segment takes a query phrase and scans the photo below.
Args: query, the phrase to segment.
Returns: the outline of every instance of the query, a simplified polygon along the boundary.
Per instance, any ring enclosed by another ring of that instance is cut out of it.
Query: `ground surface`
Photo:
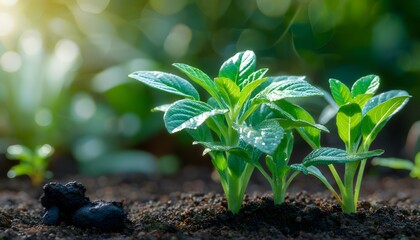
[[[382,178],[368,177],[364,179],[362,198],[357,214],[348,215],[341,213],[339,206],[327,191],[311,177],[299,176],[291,188],[285,203],[274,207],[268,187],[256,177],[251,184],[241,212],[237,215],[233,215],[226,211],[226,202],[221,193],[221,187],[210,179],[210,170],[195,168],[186,168],[177,176],[167,177],[130,175],[94,178],[77,176],[64,177],[58,180],[64,183],[68,181],[76,180],[84,184],[87,189],[86,195],[92,200],[123,201],[130,223],[124,231],[116,233],[103,233],[93,229],[86,230],[62,224],[58,226],[46,226],[41,224],[42,207],[38,199],[43,191],[32,187],[27,180],[0,180],[0,239],[166,239],[420,239],[420,180],[405,178]]]

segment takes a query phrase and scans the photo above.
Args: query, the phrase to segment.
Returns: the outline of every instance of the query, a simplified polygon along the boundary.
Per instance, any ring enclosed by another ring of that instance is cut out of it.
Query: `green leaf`
[[[329,132],[329,130],[324,126],[320,124],[311,123],[303,120],[286,119],[276,118],[276,119],[284,129],[294,129],[304,127],[312,127],[322,131]]]
[[[293,143],[294,141],[293,136],[291,131],[285,131],[283,138],[275,151],[272,156],[268,155],[266,159],[266,164],[272,174],[273,172],[274,176],[282,171],[284,172],[288,170],[287,165],[290,159],[291,154],[293,149]]]
[[[275,116],[273,112],[267,105],[264,104],[259,106],[247,120],[247,124],[248,123],[251,125],[255,126],[262,122],[266,120],[271,119]]]
[[[247,79],[240,84],[239,87],[242,89],[248,85],[252,83],[257,80],[264,78],[264,75],[268,72],[268,68],[262,68],[264,69],[260,69],[254,72],[250,75],[249,75]]]
[[[272,154],[280,143],[282,139],[284,131],[278,123],[277,121],[271,120],[267,120],[263,122],[254,127],[244,125],[236,128],[238,132],[241,140],[267,154]]]
[[[360,153],[348,154],[345,150],[334,148],[320,148],[313,151],[307,156],[302,160],[303,165],[307,167],[313,165],[325,165],[339,163],[345,163],[359,161],[364,159],[381,155],[385,151],[381,150],[376,150]]]
[[[335,79],[330,79],[329,81],[330,85],[330,89],[333,97],[337,105],[341,106],[351,101],[352,99],[352,94],[347,86],[340,81]]]
[[[247,160],[243,158],[243,154],[239,155],[236,154],[232,152],[231,154],[230,152],[227,163],[229,173],[237,178],[241,177],[247,163]]]
[[[362,130],[363,139],[363,143],[369,146],[373,141],[392,116],[402,109],[402,108],[408,101],[409,96],[407,95],[405,96],[398,96],[381,103],[373,108],[369,110],[363,118],[361,126]]]
[[[200,98],[198,93],[196,89],[186,80],[178,76],[171,74],[162,72],[154,71],[138,71],[130,74],[129,77],[133,78],[153,88],[185,97],[192,99],[199,100]]]
[[[281,100],[275,103],[266,104],[271,108],[276,111],[276,117],[280,118],[289,119],[293,121],[304,121],[315,125],[308,127],[300,127],[296,129],[305,141],[314,149],[320,147],[320,134],[321,136],[320,130],[316,127],[315,122],[311,115],[304,109],[285,100]]]
[[[186,128],[189,129],[195,129],[199,126],[204,123],[205,120],[212,116],[229,112],[225,109],[213,109],[209,104],[199,101],[185,99],[176,102],[165,112],[164,119],[165,125],[169,133],[174,133],[182,130]]]
[[[34,167],[28,163],[23,163],[25,164],[19,164],[14,166],[8,171],[7,175],[11,178],[18,176],[26,175],[31,176],[35,171]]]
[[[48,143],[36,148],[36,153],[40,158],[45,159],[49,157],[54,153],[54,148],[50,145]]]
[[[152,109],[151,111],[154,112],[166,112],[172,104],[165,104],[163,105],[157,106]]]
[[[360,135],[360,124],[362,120],[362,116],[361,109],[359,105],[355,103],[352,103],[341,106],[336,116],[336,123],[338,131],[339,136],[346,146],[346,149],[353,150],[353,146],[356,142]]]
[[[361,107],[359,108],[363,108],[368,101],[373,97],[373,94],[360,94],[356,96],[352,99],[351,103],[352,102],[357,104]]]
[[[254,81],[248,84],[241,90],[240,95],[240,96],[237,102],[237,107],[241,109],[244,104],[249,98],[254,90],[263,83],[267,80],[267,78],[263,78]]]
[[[255,99],[259,99],[265,101],[271,101],[271,102],[280,100],[286,98],[306,97],[315,96],[321,96],[324,94],[320,90],[314,87],[307,82],[303,80],[295,79],[289,79],[291,80],[286,80],[272,83],[259,93],[255,97]]]
[[[240,52],[236,54],[223,63],[219,72],[219,77],[223,77],[228,78],[235,82],[239,86],[254,72],[256,65],[256,57],[253,51],[249,51]]]
[[[16,160],[20,160],[24,162],[29,162],[30,164],[33,160],[33,154],[32,150],[31,150],[25,146],[21,145],[12,145],[7,148],[7,156],[9,159]]]
[[[395,169],[399,169],[412,170],[415,166],[413,162],[408,160],[396,158],[375,158],[372,160],[372,164],[374,165],[386,167]]]
[[[240,96],[240,88],[236,85],[237,84],[228,78],[221,77],[223,78],[215,78],[215,82],[217,87],[218,93],[224,100],[228,105],[229,107],[233,108],[237,102]]]
[[[292,164],[287,167],[293,170],[298,171],[306,175],[309,173],[308,168],[307,168],[301,164]]]
[[[362,110],[363,117],[364,116],[370,111],[370,110],[379,105],[393,98],[401,96],[404,97],[411,97],[406,91],[400,90],[392,90],[390,91],[384,92],[378,95],[371,98],[365,105]]]
[[[215,90],[216,90],[216,85],[214,82],[208,75],[197,68],[195,68],[186,64],[178,63],[174,63],[173,66],[177,68],[185,74],[193,81],[202,87],[212,96],[218,100],[218,96]]]
[[[353,97],[357,96],[361,94],[375,94],[380,84],[380,78],[376,75],[368,75],[363,77],[362,77],[355,82],[352,87],[351,92],[353,95]]]
[[[203,150],[203,155],[213,151],[225,152],[232,151],[236,151],[243,150],[242,148],[235,146],[226,146],[226,145],[222,143],[212,142],[202,142],[197,141],[193,142],[193,146],[194,145],[198,144],[204,146],[205,148],[204,152]]]

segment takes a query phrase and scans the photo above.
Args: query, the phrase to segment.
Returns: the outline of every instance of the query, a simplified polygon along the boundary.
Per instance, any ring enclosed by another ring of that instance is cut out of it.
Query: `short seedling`
[[[336,123],[340,139],[344,142],[346,151],[333,148],[322,148],[315,150],[305,158],[301,165],[311,174],[315,176],[325,184],[332,192],[342,207],[343,212],[348,213],[352,213],[356,212],[357,204],[364,170],[367,158],[378,156],[384,152],[380,150],[369,151],[369,147],[382,129],[393,115],[400,111],[407,102],[410,97],[406,91],[398,90],[393,90],[374,96],[379,86],[380,82],[379,77],[374,75],[370,75],[358,79],[353,85],[351,90],[344,84],[338,80],[330,79],[330,86],[332,95],[338,107],[338,111],[336,115]],[[341,194],[340,196],[315,165],[328,165]],[[344,180],[342,180],[333,164],[344,163],[345,165]]]
[[[219,72],[219,76],[213,80],[206,74],[200,70],[185,64],[177,63],[173,65],[184,73],[194,82],[203,88],[211,97],[206,101],[201,101],[197,90],[186,80],[178,76],[166,73],[153,71],[139,71],[128,75],[153,88],[178,95],[185,98],[170,104],[159,106],[154,110],[164,112],[164,122],[169,133],[175,133],[185,129],[195,140],[194,144],[199,144],[205,147],[204,154],[209,154],[213,164],[220,176],[222,186],[226,196],[229,210],[234,213],[238,213],[250,178],[255,167],[253,163],[257,162],[262,154],[274,154],[284,135],[284,130],[278,120],[260,118],[253,114],[266,103],[275,102],[286,98],[303,97],[322,95],[322,92],[312,86],[301,78],[293,77],[272,78],[268,82],[268,78],[264,77],[268,69],[262,69],[256,70],[256,58],[252,50],[238,53],[224,62]]]
[[[34,151],[22,145],[13,145],[8,147],[7,152],[7,157],[12,160],[18,160],[19,164],[15,165],[8,171],[7,175],[9,178],[13,178],[17,176],[25,175],[29,176],[34,186],[39,186],[43,183],[44,179],[52,177],[52,173],[47,170],[49,163],[48,158],[54,153],[54,148],[47,144],[37,147]]]
[[[412,178],[416,178],[420,179],[420,152],[416,154],[415,158],[414,163],[412,161],[403,159],[395,158],[375,158],[372,160],[372,164],[374,165],[392,168],[395,169],[408,170],[410,171],[410,175]]]
[[[275,102],[265,104],[260,107],[260,111],[256,111],[250,119],[258,118],[254,122],[258,122],[258,119],[273,119],[277,121],[284,130],[283,138],[274,153],[266,155],[265,161],[266,168],[264,168],[260,162],[251,162],[261,173],[267,180],[272,188],[274,203],[278,205],[284,202],[286,192],[290,184],[300,171],[307,171],[298,164],[289,165],[289,161],[293,150],[294,138],[292,130],[296,130],[305,141],[314,149],[320,148],[320,137],[321,131],[329,132],[327,128],[319,124],[315,124],[315,122],[310,114],[302,108],[285,100],[280,100]]]

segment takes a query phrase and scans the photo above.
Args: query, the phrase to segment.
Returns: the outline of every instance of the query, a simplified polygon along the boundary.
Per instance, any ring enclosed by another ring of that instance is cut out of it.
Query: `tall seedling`
[[[164,122],[169,133],[175,133],[185,129],[195,140],[194,144],[199,144],[205,147],[203,154],[209,154],[213,164],[220,176],[222,186],[226,196],[229,210],[234,213],[238,213],[251,175],[255,167],[251,162],[257,162],[262,154],[273,154],[281,142],[285,131],[277,120],[271,119],[263,119],[253,122],[247,121],[252,114],[264,104],[277,101],[299,92],[304,96],[323,95],[320,91],[303,80],[292,79],[284,82],[273,81],[268,84],[262,85],[267,79],[264,74],[269,70],[265,68],[256,70],[256,58],[252,50],[238,53],[224,62],[219,72],[219,76],[213,79],[200,70],[185,64],[178,63],[172,64],[189,77],[191,81],[203,88],[211,97],[206,101],[202,101],[195,87],[186,80],[178,76],[167,73],[152,71],[139,71],[128,75],[153,88],[178,95],[185,98],[173,103],[157,107],[155,110],[164,112]]]

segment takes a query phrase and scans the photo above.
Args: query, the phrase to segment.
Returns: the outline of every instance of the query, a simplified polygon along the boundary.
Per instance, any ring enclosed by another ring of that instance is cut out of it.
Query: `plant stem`
[[[357,209],[356,210],[357,206],[354,200],[354,191],[353,187],[354,177],[358,166],[358,162],[352,162],[350,163],[345,164],[345,169],[344,182],[345,192],[342,193],[342,206],[341,204],[344,213],[355,213]]]

